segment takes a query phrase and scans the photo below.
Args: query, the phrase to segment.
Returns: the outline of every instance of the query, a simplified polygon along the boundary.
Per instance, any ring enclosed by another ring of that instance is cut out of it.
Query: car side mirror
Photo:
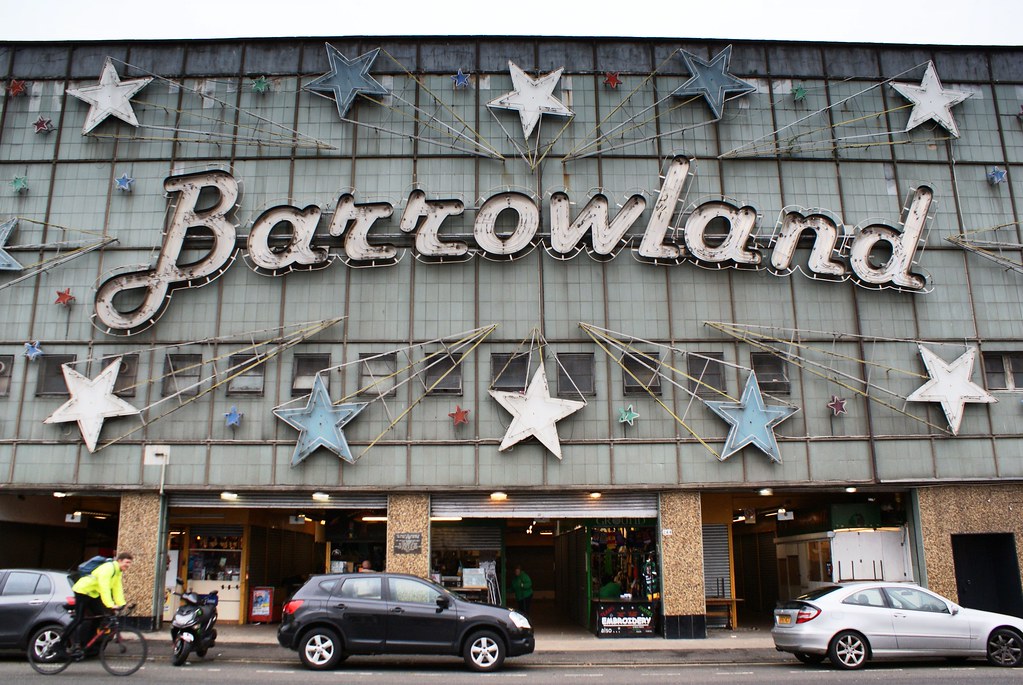
[[[442,595],[437,598],[436,603],[438,607],[438,611],[446,609],[450,607],[450,599],[446,596]]]
[[[950,607],[950,611],[951,615],[955,616],[959,613],[960,607],[955,604],[951,604]]]

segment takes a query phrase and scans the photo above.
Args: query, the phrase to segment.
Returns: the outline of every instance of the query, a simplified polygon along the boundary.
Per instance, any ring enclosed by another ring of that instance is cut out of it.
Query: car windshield
[[[820,598],[833,592],[841,586],[832,585],[816,588],[796,598],[799,600],[810,601]]]

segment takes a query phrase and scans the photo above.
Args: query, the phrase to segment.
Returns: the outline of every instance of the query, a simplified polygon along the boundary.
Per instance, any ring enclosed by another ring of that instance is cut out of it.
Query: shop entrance
[[[68,495],[64,493],[49,493],[42,495],[18,494],[0,495],[0,567],[17,568],[72,569],[85,560],[97,555],[112,556],[116,549],[120,507],[120,498],[116,496],[98,496]]]
[[[959,534],[951,536],[954,566],[959,603],[965,607],[1023,617],[1023,590],[1021,586],[1015,536],[1010,533],[995,534]]]

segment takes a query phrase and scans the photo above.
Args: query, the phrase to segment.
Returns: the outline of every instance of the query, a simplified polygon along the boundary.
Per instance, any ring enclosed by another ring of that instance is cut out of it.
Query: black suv
[[[494,671],[500,668],[506,656],[529,655],[534,649],[533,630],[526,617],[514,611],[493,605],[472,603],[433,583],[411,575],[380,573],[314,575],[285,606],[277,638],[282,646],[298,651],[303,664],[310,669],[321,670],[333,668],[351,654],[438,654],[461,655],[469,668],[478,671]]]
[[[59,637],[64,627],[70,623],[71,617],[64,604],[73,604],[74,597],[68,572],[24,569],[2,569],[0,573],[0,649],[34,649],[39,652]]]

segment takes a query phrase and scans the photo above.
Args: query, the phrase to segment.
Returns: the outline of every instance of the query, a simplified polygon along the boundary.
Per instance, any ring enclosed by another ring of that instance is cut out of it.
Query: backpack
[[[94,570],[104,563],[112,561],[114,560],[111,558],[100,556],[95,556],[78,565],[75,572],[76,580],[91,574]]]

